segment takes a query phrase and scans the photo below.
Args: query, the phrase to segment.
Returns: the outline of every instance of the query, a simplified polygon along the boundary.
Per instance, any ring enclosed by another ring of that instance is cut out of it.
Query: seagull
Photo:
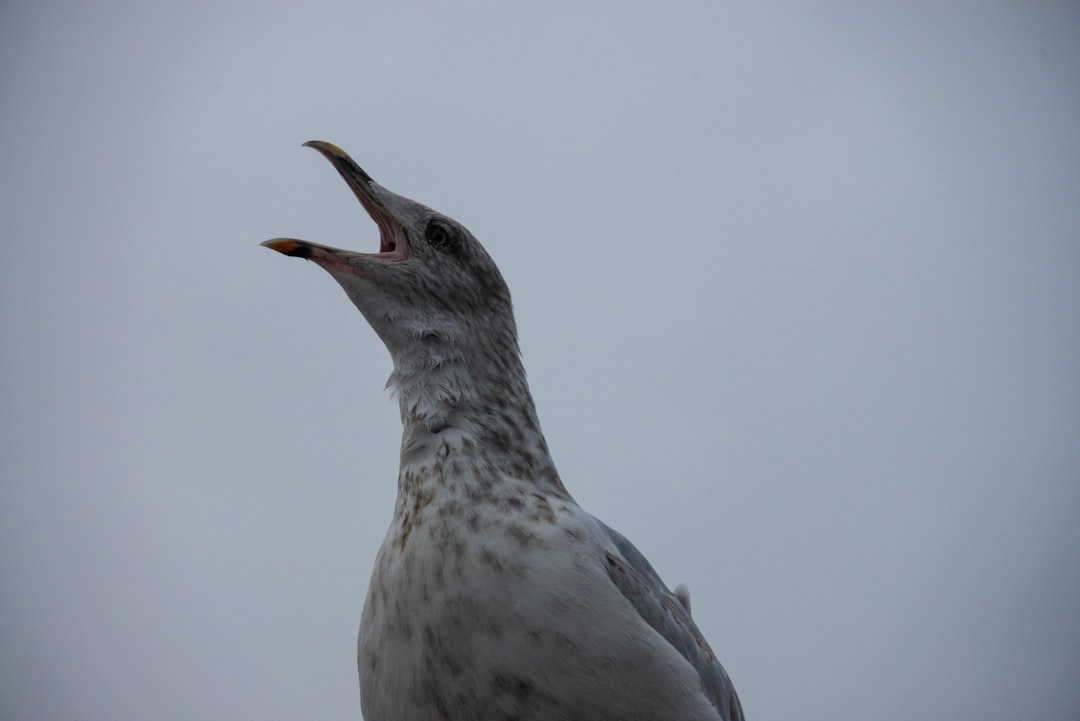
[[[455,220],[380,186],[340,148],[323,140],[307,142],[335,167],[379,229],[377,253],[352,252],[289,237],[264,241],[264,247],[315,262],[337,281],[389,350],[394,367],[388,384],[399,402],[403,430],[396,501],[391,524],[375,560],[357,641],[361,710],[366,721],[742,721],[743,711],[731,680],[691,617],[688,592],[681,586],[673,593],[634,544],[580,507],[565,488],[548,451],[523,368],[509,290],[493,260],[468,229]]]

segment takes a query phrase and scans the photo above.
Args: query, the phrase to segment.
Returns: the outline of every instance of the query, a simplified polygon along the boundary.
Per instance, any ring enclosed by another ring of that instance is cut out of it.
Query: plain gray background
[[[696,618],[734,679],[750,719],[1078,719],[1080,711],[1080,8],[1074,3],[533,4],[471,3],[4,3],[0,10],[0,125],[2,497],[0,501],[0,717],[14,721],[358,719],[354,640],[370,566],[393,507],[399,434],[397,409],[382,388],[391,368],[386,350],[324,272],[256,245],[283,234],[364,251],[377,248],[377,230],[330,166],[300,142],[318,138],[342,145],[382,184],[464,221],[497,259],[514,293],[524,355],[546,434],[566,484],[582,505],[632,538],[670,583],[690,584]]]

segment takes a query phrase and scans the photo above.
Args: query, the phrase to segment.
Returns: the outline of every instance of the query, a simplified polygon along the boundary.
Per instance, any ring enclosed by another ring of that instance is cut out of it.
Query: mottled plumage
[[[331,161],[380,228],[380,253],[355,253],[288,238],[265,242],[273,250],[315,261],[337,280],[389,349],[394,365],[390,383],[400,404],[403,432],[397,500],[391,525],[376,559],[361,622],[358,650],[362,710],[366,721],[558,721],[737,721],[744,717],[729,678],[691,618],[688,592],[671,593],[645,558],[629,541],[581,509],[563,487],[542,435],[520,357],[509,291],[493,261],[468,230],[452,219],[380,187],[338,147],[315,140],[309,144]]]

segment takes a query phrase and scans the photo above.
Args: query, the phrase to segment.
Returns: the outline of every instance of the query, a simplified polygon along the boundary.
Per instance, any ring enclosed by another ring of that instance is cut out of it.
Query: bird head
[[[303,144],[320,152],[340,174],[380,230],[379,252],[354,252],[291,238],[276,238],[262,244],[283,254],[308,259],[321,266],[339,283],[389,349],[395,360],[423,348],[425,356],[436,358],[455,346],[508,342],[517,348],[509,290],[494,262],[468,229],[454,220],[419,203],[389,191],[379,185],[341,149],[329,142],[311,141]]]

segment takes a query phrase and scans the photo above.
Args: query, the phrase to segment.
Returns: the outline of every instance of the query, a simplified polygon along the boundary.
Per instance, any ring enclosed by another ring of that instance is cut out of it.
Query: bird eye
[[[437,221],[432,221],[427,226],[425,230],[425,240],[434,248],[442,252],[456,252],[457,248],[457,239],[456,234],[453,230],[442,223]]]

